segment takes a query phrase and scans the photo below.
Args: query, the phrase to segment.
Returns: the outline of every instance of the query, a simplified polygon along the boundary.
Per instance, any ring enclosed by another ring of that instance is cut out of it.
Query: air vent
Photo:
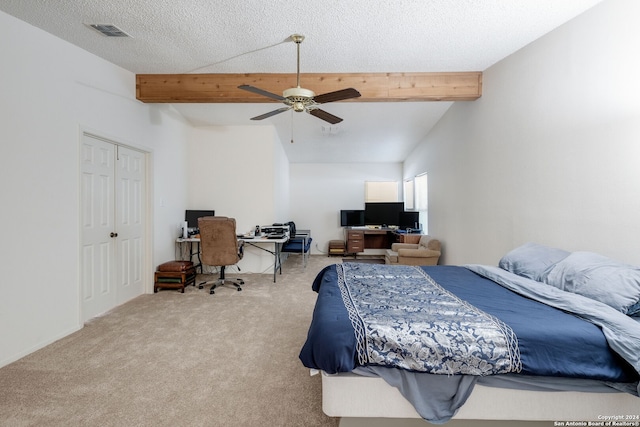
[[[103,35],[109,37],[132,37],[114,25],[110,24],[88,24],[89,27],[97,31]]]

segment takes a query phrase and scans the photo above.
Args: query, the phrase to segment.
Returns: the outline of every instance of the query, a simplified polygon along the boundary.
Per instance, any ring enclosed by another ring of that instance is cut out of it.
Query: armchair
[[[225,276],[225,267],[231,265],[237,264],[243,257],[243,242],[238,241],[236,233],[236,223],[234,218],[214,216],[204,217],[198,219],[198,225],[200,232],[201,260],[203,265],[209,265],[219,267],[219,277],[213,284],[210,289],[210,294],[214,294],[216,288],[225,284],[231,284],[241,291],[241,286],[245,282],[240,279],[227,279]],[[199,287],[201,290],[206,282],[199,283]]]
[[[420,235],[418,243],[393,243],[391,249],[386,250],[385,257],[385,264],[391,264],[414,265],[437,265],[441,252],[441,245],[440,241],[427,235]]]

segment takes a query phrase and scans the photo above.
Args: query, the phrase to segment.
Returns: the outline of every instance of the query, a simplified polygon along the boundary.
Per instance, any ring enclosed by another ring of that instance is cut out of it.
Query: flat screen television
[[[415,211],[404,211],[400,213],[398,225],[399,228],[405,230],[409,228],[414,229],[419,229],[419,212]]]
[[[340,225],[344,227],[365,226],[364,215],[364,210],[340,210]]]
[[[367,202],[365,205],[365,225],[376,225],[385,226],[398,225],[400,217],[400,213],[404,211],[404,202]]]
[[[185,210],[185,219],[188,228],[198,228],[198,218],[210,216],[215,216],[215,210]]]

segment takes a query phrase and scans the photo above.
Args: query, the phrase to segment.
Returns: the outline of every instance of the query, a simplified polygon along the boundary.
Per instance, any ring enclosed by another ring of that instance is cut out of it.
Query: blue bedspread
[[[508,325],[516,336],[523,374],[532,375],[595,379],[616,382],[633,382],[638,380],[638,373],[608,346],[605,336],[599,327],[575,316],[520,295],[463,267],[453,266],[437,266],[433,267],[421,267],[439,286],[469,304]],[[323,370],[329,373],[348,372],[360,365],[389,366],[387,361],[362,363],[358,357],[358,341],[338,284],[337,265],[332,265],[320,272],[313,283],[313,289],[319,293],[307,339],[299,356],[305,366]]]

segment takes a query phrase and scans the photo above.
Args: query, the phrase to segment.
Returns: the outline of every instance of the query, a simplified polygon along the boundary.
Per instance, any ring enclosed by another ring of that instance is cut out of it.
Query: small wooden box
[[[339,256],[343,256],[345,253],[345,242],[341,240],[331,240],[330,242],[329,240],[328,256],[336,255]]]
[[[184,294],[184,287],[190,284],[195,285],[196,274],[194,264],[190,261],[171,261],[160,265],[155,273],[154,282],[154,293],[158,291],[159,288],[178,289]]]

